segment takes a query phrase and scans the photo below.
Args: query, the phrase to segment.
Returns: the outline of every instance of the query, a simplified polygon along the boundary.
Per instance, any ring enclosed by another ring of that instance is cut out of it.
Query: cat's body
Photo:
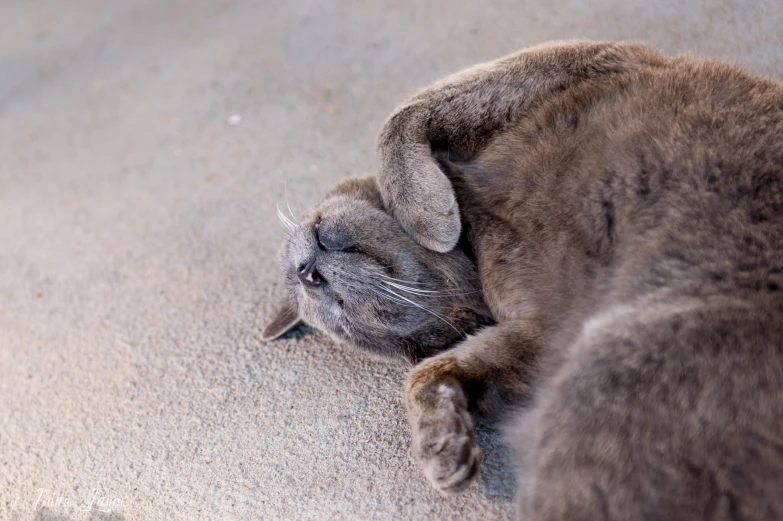
[[[509,421],[509,441],[520,457],[520,513],[530,520],[644,520],[783,519],[783,279],[783,86],[725,64],[666,58],[641,45],[577,43],[537,47],[445,79],[412,98],[389,118],[380,136],[380,191],[386,207],[418,243],[444,253],[455,245],[462,230],[473,248],[486,300],[498,323],[416,366],[406,387],[414,453],[429,480],[442,492],[456,492],[468,485],[479,467],[480,454],[472,435],[472,417]]]
[[[525,490],[531,519],[783,519],[783,504],[776,491],[783,490],[783,95],[778,85],[768,85],[721,64],[702,65],[684,61],[663,70],[642,71],[612,85],[611,89],[588,86],[552,99],[536,114],[495,137],[468,163],[441,164],[453,183],[470,242],[474,244],[487,300],[500,325],[536,318],[550,332],[543,342],[545,373],[538,376],[536,408],[521,414],[512,443],[526,460]]]

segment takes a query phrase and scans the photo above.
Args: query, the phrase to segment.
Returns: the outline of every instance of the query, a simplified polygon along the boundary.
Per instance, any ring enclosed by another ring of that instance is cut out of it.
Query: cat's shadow
[[[318,330],[302,322],[301,322],[275,340],[297,339],[316,334]]]
[[[477,483],[480,493],[487,498],[508,501],[512,501],[516,495],[517,485],[513,464],[513,460],[511,452],[504,442],[502,431],[496,426],[478,425],[475,430],[476,439],[483,452],[484,457]]]

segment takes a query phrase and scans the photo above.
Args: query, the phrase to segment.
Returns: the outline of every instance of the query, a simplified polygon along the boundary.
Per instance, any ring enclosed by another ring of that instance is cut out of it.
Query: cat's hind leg
[[[780,343],[783,336],[783,302],[770,300],[757,303],[719,297],[616,307],[586,322],[565,363],[543,388],[537,390],[532,422],[522,418],[515,446],[532,450],[527,461],[530,479],[523,483],[520,506],[523,519],[540,521],[649,520],[691,521],[783,519],[783,350]]]

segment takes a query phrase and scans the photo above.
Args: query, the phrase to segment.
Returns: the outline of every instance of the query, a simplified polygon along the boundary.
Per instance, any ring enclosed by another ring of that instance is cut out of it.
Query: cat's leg
[[[408,233],[423,246],[436,251],[448,251],[457,243],[460,233],[459,209],[450,182],[439,169],[431,154],[433,147],[444,148],[462,159],[470,159],[494,136],[522,118],[550,95],[586,81],[643,67],[658,66],[664,63],[664,57],[641,44],[578,42],[554,42],[533,47],[494,61],[476,66],[446,78],[423,90],[397,109],[384,124],[378,139],[380,160],[379,183],[384,201]]]
[[[618,306],[586,322],[583,332],[571,348],[567,364],[537,392],[532,422],[523,419],[514,445],[532,447],[533,457],[521,464],[528,465],[529,477],[520,494],[520,519],[542,521],[573,521],[654,519],[680,521],[783,519],[783,390],[782,301],[770,299],[759,304],[713,298],[713,303],[664,301],[657,305]]]
[[[414,455],[426,476],[436,489],[445,493],[456,493],[468,486],[476,475],[480,464],[481,452],[474,439],[473,415],[490,421],[499,419],[515,405],[523,404],[531,395],[531,382],[535,361],[544,333],[536,322],[519,320],[505,322],[486,329],[469,338],[455,348],[423,362],[412,371],[406,388],[406,399],[412,431]]]

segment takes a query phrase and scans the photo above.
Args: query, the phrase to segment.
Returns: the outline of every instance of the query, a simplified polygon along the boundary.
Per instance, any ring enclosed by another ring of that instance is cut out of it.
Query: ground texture
[[[276,253],[284,236],[275,219],[275,204],[289,199],[293,209],[308,207],[339,180],[375,169],[374,137],[385,116],[414,89],[464,66],[552,38],[637,39],[671,51],[724,57],[771,76],[783,75],[783,7],[779,0],[560,0],[380,1],[376,2],[208,0],[1,0],[0,5],[0,519],[16,521],[252,519],[367,520],[507,519],[512,516],[514,483],[496,430],[483,429],[480,438],[489,458],[479,482],[459,497],[443,498],[430,488],[413,463],[400,389],[406,367],[368,358],[307,329],[272,344],[260,341],[260,331],[281,289]]]

